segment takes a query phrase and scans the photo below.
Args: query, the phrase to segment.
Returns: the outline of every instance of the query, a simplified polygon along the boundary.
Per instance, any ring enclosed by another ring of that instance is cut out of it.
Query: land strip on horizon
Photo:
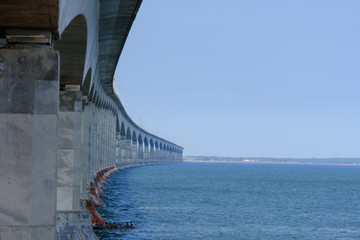
[[[307,164],[328,165],[353,165],[357,166],[360,165],[360,158],[279,158],[257,157],[229,157],[207,156],[184,156],[184,162],[207,162],[230,163],[257,163],[280,164]]]

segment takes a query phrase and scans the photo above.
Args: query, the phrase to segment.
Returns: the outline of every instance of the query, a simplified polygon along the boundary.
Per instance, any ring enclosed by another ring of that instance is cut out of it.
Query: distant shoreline
[[[183,162],[200,163],[228,163],[247,164],[278,164],[297,165],[326,165],[345,166],[360,166],[360,164],[358,163],[351,163],[353,164],[347,163],[322,163],[302,162],[285,162],[265,161],[231,161],[223,160],[225,161],[217,160],[199,160],[185,159],[187,160],[183,160]]]

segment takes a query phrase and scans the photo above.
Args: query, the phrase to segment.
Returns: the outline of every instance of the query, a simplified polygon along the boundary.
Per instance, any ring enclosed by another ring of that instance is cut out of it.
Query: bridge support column
[[[99,128],[98,134],[99,138],[100,141],[98,141],[99,145],[99,159],[98,157],[99,165],[97,171],[99,171],[104,168],[104,158],[105,160],[104,153],[104,140],[105,140],[104,136],[105,132],[104,121],[104,113],[103,109],[99,108],[98,110],[99,124],[100,127]]]
[[[166,158],[165,162],[168,163],[172,162],[171,161],[171,151],[170,150],[166,150]]]
[[[159,155],[160,154],[159,158],[155,161],[157,161],[157,163],[162,163],[164,161],[165,157],[165,150],[164,149],[160,149]]]
[[[176,150],[174,154],[175,156],[175,160],[173,161],[178,162],[180,161],[179,156],[177,151]]]
[[[120,166],[123,167],[126,165],[127,153],[127,149],[125,136],[121,136],[120,141],[120,153],[121,157],[120,162]]]
[[[143,144],[141,143],[139,143],[137,150],[137,162],[139,165],[143,165],[144,163],[144,159]]]
[[[110,157],[110,152],[109,147],[111,146],[110,141],[109,124],[110,121],[109,116],[110,118],[108,110],[105,109],[104,112],[103,116],[104,118],[104,135],[103,150],[104,164],[102,169],[104,169],[110,167],[110,161],[112,160]]]
[[[0,239],[4,240],[25,239],[55,239],[56,203],[56,166],[58,145],[57,143],[59,67],[59,53],[49,48],[29,49],[0,49],[0,180],[1,184],[0,211]]]
[[[168,153],[169,152],[165,149],[164,148],[163,155],[163,159],[161,163],[167,163],[169,158]]]
[[[183,160],[183,150],[180,150],[180,154],[179,155],[181,163]]]
[[[119,130],[117,133],[116,131],[116,135],[115,150],[116,150],[115,155],[115,165],[118,166],[121,164],[121,136]]]
[[[66,86],[66,90],[60,92],[59,133],[59,145],[58,176],[57,199],[57,226],[56,224],[57,239],[80,239],[84,234],[91,235],[91,223],[88,212],[83,211],[80,207],[81,184],[84,180],[81,178],[86,178],[87,165],[80,167],[83,161],[81,149],[82,145],[83,128],[82,127],[83,120],[82,105],[82,93],[79,86]],[[95,239],[94,234],[90,238]]]
[[[96,123],[94,125],[94,152],[95,156],[94,161],[94,176],[98,172],[101,166],[101,144],[100,146],[101,138],[101,134],[100,136],[101,128],[101,120],[99,111],[100,111],[97,105],[94,106],[96,106],[94,110],[95,112],[95,119]]]
[[[145,143],[144,150],[144,164],[148,165],[149,163],[149,154],[150,156],[149,151],[149,145],[146,145]]]
[[[97,129],[98,123],[97,114],[96,109],[97,111],[96,105],[93,103],[91,103],[91,126],[90,124],[91,130],[91,156],[92,168],[91,177],[93,177],[95,176],[97,171],[97,166],[98,152],[97,139],[96,135],[97,133]]]
[[[171,163],[172,161],[173,163],[173,153],[170,149],[168,152],[168,156],[169,158],[167,162]]]
[[[170,160],[170,152],[167,150],[165,150],[165,156],[164,163],[168,163]]]
[[[101,149],[100,148],[100,143],[99,132],[101,131],[101,127],[99,114],[99,110],[97,106],[95,104],[94,109],[94,125],[93,123],[94,131],[93,137],[94,143],[94,152],[93,150],[94,156],[94,176],[96,175],[97,171],[99,171],[101,161],[100,158]]]
[[[162,151],[160,147],[159,147],[155,149],[153,163],[156,163],[160,161],[161,157],[161,155]]]
[[[117,161],[116,158],[117,157],[116,150],[116,141],[117,137],[116,126],[116,116],[113,112],[109,110],[110,119],[111,119],[109,128],[110,128],[109,132],[110,136],[109,152],[110,160],[110,166],[116,166]],[[120,136],[120,133],[119,134]]]
[[[96,136],[97,130],[97,120],[96,107],[94,103],[90,103],[91,120],[90,123],[90,146],[91,156],[90,154],[91,160],[91,178],[95,177],[97,170],[97,160],[97,140]]]
[[[132,141],[133,140],[129,139],[124,140],[127,142],[125,142],[126,146],[126,154],[127,152],[126,157],[127,155],[126,160],[126,166],[128,167],[132,165],[133,165],[132,160]]]
[[[181,163],[183,161],[183,157],[182,150],[180,150],[179,153],[179,159],[178,159]]]
[[[154,164],[155,160],[155,153],[157,152],[154,152],[154,145],[150,145],[150,149],[149,160],[149,164]]]
[[[110,119],[109,124],[109,145],[108,147],[109,151],[109,155],[110,161],[109,159],[110,166],[116,166],[117,160],[116,161],[117,156],[116,151],[117,147],[116,142],[117,144],[116,138],[117,140],[116,123],[116,117],[114,113],[113,115],[113,112],[109,110],[109,115]]]
[[[83,100],[82,107],[83,105],[82,122],[82,140],[81,153],[82,157],[81,178],[81,199],[84,200],[88,198],[88,194],[89,184],[91,180],[91,164],[92,166],[90,150],[91,144],[91,109],[86,97],[84,98],[83,96]]]
[[[103,164],[101,170],[106,168],[110,166],[109,165],[110,160],[108,147],[110,146],[109,142],[110,138],[109,131],[109,125],[108,112],[105,108],[103,111],[103,143],[102,141],[103,149],[102,155],[103,157]]]
[[[138,153],[137,155],[138,152],[137,147],[137,142],[132,141],[131,148],[132,153],[132,157],[131,161],[133,166],[139,165],[138,164],[137,157]]]
[[[164,153],[164,159],[162,163],[168,163],[169,161],[169,150],[168,152],[165,148]]]
[[[82,94],[78,85],[75,88],[67,87],[66,91],[60,91],[59,134],[59,153],[58,170],[57,207],[58,211],[69,211],[80,210],[80,172],[81,150],[81,127],[82,115],[81,117],[82,109]]]
[[[171,152],[171,162],[176,162],[176,154],[173,149]]]

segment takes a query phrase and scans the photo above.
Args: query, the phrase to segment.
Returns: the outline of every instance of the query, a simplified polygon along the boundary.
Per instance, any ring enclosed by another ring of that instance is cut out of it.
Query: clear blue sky
[[[152,0],[143,1],[128,38],[117,67],[115,86],[129,115],[144,128],[185,147],[184,155],[192,155],[288,157],[360,157],[360,0],[300,0],[296,1],[280,0],[257,0],[253,1],[237,0]]]

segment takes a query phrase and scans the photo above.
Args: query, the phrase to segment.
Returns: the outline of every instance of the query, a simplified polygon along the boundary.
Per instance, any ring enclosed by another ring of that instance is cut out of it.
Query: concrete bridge
[[[94,218],[85,208],[87,204],[96,203],[100,187],[106,177],[115,170],[115,166],[119,168],[143,165],[178,162],[182,160],[182,147],[148,132],[140,127],[128,116],[113,87],[113,75],[126,39],[142,0],[38,0],[34,1],[14,0],[1,0],[0,5],[0,178],[1,182],[0,213],[0,240],[37,239],[97,239],[92,231],[90,218]]]

